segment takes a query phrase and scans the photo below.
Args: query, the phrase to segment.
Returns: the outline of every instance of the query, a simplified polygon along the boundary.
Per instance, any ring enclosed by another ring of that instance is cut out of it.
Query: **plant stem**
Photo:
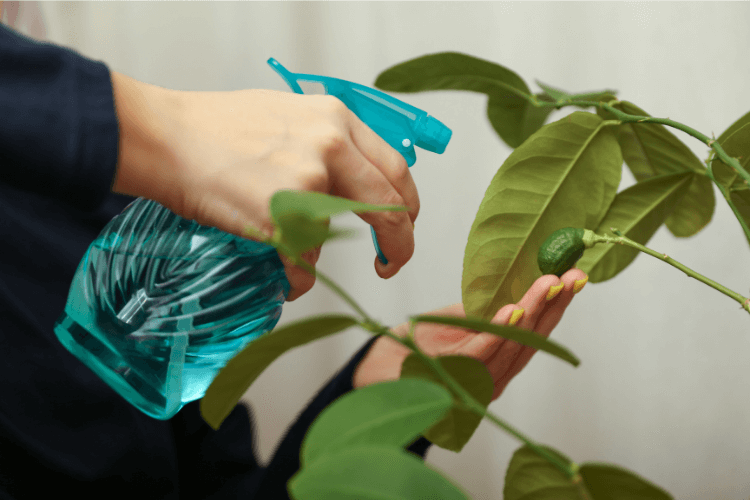
[[[482,417],[486,417],[498,426],[514,436],[528,446],[538,454],[553,464],[571,480],[577,475],[571,464],[567,464],[548,452],[528,437],[499,418],[478,402],[448,373],[436,359],[430,357],[420,350],[414,339],[415,321],[410,321],[410,330],[407,338],[403,339],[390,332],[387,328],[379,325],[379,332],[390,337],[409,348],[427,364],[453,391],[461,400],[464,406]]]
[[[594,243],[615,243],[632,247],[637,249],[669,264],[686,273],[687,276],[692,277],[730,297],[740,303],[742,307],[750,313],[750,298],[745,297],[702,275],[682,264],[665,254],[659,253],[636,242],[623,235],[618,229],[614,227],[610,228],[617,237],[613,237],[606,235],[600,235],[595,233]]]
[[[350,305],[360,314],[367,324],[378,324],[373,319],[369,317],[365,311],[360,307],[354,299],[333,281],[322,273],[311,266],[301,258],[296,260],[292,257],[289,258],[293,260],[294,264],[301,267],[313,275],[319,278]]]
[[[409,334],[407,339],[403,339],[394,334],[385,326],[370,318],[362,308],[345,291],[329,278],[325,276],[300,258],[289,256],[292,261],[309,272],[320,277],[322,281],[361,314],[365,321],[359,324],[364,329],[379,334],[385,335],[400,343],[410,349],[435,371],[442,380],[458,395],[465,407],[481,416],[486,417],[497,425],[523,442],[538,454],[553,464],[570,479],[574,479],[578,475],[574,464],[567,464],[548,452],[529,438],[490,412],[480,404],[457,382],[444,369],[437,360],[431,358],[421,351],[414,339],[414,330],[416,322],[411,321]]]

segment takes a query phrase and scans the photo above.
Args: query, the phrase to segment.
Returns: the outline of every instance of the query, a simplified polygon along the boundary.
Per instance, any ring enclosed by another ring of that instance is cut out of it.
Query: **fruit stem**
[[[686,275],[704,283],[735,300],[741,304],[741,308],[750,313],[750,298],[741,295],[691,269],[665,254],[657,252],[634,241],[625,236],[616,228],[611,227],[612,232],[617,236],[613,237],[606,235],[600,235],[592,232],[593,238],[589,235],[590,240],[593,239],[594,243],[615,243],[629,246],[652,256],[669,264],[686,273]]]

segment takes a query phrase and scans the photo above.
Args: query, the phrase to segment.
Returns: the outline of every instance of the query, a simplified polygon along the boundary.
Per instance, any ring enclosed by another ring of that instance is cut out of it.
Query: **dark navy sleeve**
[[[321,412],[339,397],[353,390],[352,378],[356,368],[378,337],[374,336],[350,359],[349,363],[332,378],[301,413],[282,439],[269,463],[261,468],[255,460],[256,450],[247,448],[255,444],[255,424],[252,408],[239,404],[216,432],[200,416],[199,401],[188,403],[172,420],[176,448],[180,465],[180,491],[184,499],[218,500],[233,499],[259,499],[290,500],[287,490],[287,483],[300,468],[299,456],[303,439],[313,422]],[[405,449],[423,459],[432,443],[421,436]],[[247,410],[249,419],[238,418],[240,414],[245,415],[240,406]],[[238,439],[251,434],[253,439]]]
[[[355,369],[378,337],[375,336],[357,352],[346,366],[317,394],[309,406],[302,412],[297,420],[290,428],[282,440],[266,469],[253,498],[258,499],[289,499],[285,485],[300,468],[299,456],[303,439],[309,428],[320,413],[339,397],[353,390],[352,380]],[[432,443],[421,435],[405,449],[423,459]]]
[[[57,199],[82,210],[92,210],[100,205],[109,191],[114,178],[118,152],[118,127],[109,70],[105,64],[85,58],[73,50],[52,44],[39,42],[0,24],[0,133],[0,182]]]

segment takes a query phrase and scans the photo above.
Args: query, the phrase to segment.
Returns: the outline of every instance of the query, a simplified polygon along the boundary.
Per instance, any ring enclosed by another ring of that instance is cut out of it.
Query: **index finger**
[[[389,144],[363,122],[358,119],[353,121],[350,131],[352,141],[366,161],[377,169],[390,185],[391,189],[396,192],[390,195],[381,193],[381,197],[389,197],[374,203],[381,204],[390,204],[407,205],[407,220],[402,212],[375,212],[365,215],[374,220],[371,224],[375,230],[379,245],[390,265],[384,267],[376,258],[376,268],[389,268],[389,272],[379,273],[391,276],[407,262],[413,252],[404,253],[404,232],[412,231],[420,209],[420,204],[417,188],[405,158]],[[403,228],[402,224],[410,222],[412,227]],[[393,260],[395,269],[390,269]],[[376,186],[370,185],[376,192]]]

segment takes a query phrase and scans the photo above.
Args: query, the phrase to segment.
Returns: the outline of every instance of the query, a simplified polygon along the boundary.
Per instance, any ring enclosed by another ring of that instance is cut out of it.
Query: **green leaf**
[[[453,500],[469,500],[470,498],[460,487],[424,463],[422,459],[404,450],[383,446],[370,445],[354,448],[346,448],[335,454],[327,454],[307,467],[302,468],[294,474],[286,485],[291,498],[298,500],[419,500],[430,499]]]
[[[744,179],[737,174],[734,170],[716,156],[711,164],[712,172],[718,182],[728,190],[731,200],[745,223],[750,227],[750,189]],[[750,172],[750,121],[743,126],[738,128],[721,143],[723,149],[730,157],[739,158],[739,162],[744,170]]]
[[[584,500],[588,498],[592,500],[672,500],[672,496],[662,489],[637,475],[621,467],[603,463],[590,462],[579,465],[579,473],[582,479],[582,484],[589,496],[584,497],[578,487],[551,463],[537,454],[527,445],[516,450],[506,471],[503,500]],[[541,447],[567,463],[572,463],[570,459],[559,451],[547,446]]]
[[[390,445],[396,448],[403,448],[416,440],[423,431],[442,418],[454,402],[451,393],[442,386],[423,379],[408,378],[370,385],[346,394],[327,407],[315,420],[306,435],[302,444],[300,463],[303,468],[324,455],[334,453],[349,447],[360,447],[364,445]]]
[[[276,329],[252,341],[223,367],[208,388],[200,403],[201,416],[214,430],[218,430],[221,424],[254,381],[274,360],[289,350],[346,329],[358,324],[358,319],[344,315],[321,315],[300,320]]]
[[[401,63],[382,72],[375,81],[374,86],[385,91],[410,93],[439,90],[456,90],[483,93],[489,96],[487,115],[493,127],[504,142],[513,148],[517,147],[532,133],[542,125],[551,108],[539,108],[530,103],[531,93],[523,79],[511,70],[492,62],[457,52],[443,52],[424,56]]]
[[[435,358],[448,373],[480,404],[486,408],[489,404],[494,390],[494,381],[486,366],[481,362],[473,358],[464,356],[440,356]],[[470,410],[453,406],[440,421],[423,433],[424,437],[437,446],[456,452],[460,452],[471,437],[483,418]],[[416,377],[430,380],[446,388],[454,398],[454,403],[458,405],[463,404],[460,398],[452,393],[445,382],[418,356],[412,352],[402,363],[401,378]]]
[[[538,80],[535,80],[536,84],[546,92],[554,101],[558,101],[567,99],[572,97],[572,94],[566,92],[552,87],[544,84]]]
[[[645,245],[664,222],[687,193],[693,179],[698,174],[688,171],[654,177],[640,182],[618,193],[606,214],[594,231],[599,234],[610,234],[610,227],[616,227],[628,238]],[[611,279],[627,267],[640,253],[637,249],[624,245],[600,243],[585,251],[575,266],[588,274],[590,283],[597,283]]]
[[[277,224],[287,215],[304,215],[313,220],[322,221],[334,215],[350,211],[357,213],[362,213],[382,211],[406,211],[409,207],[392,205],[376,205],[358,202],[345,198],[333,196],[322,193],[310,191],[280,190],[275,192],[270,201],[270,214],[273,221]]]
[[[716,139],[719,144],[723,147],[726,140],[739,129],[750,123],[750,111],[736,121]]]
[[[622,175],[622,159],[619,146],[609,127],[595,113],[575,112],[557,121],[544,126],[513,152],[500,168],[486,191],[469,234],[463,262],[462,293],[465,315],[490,320],[503,305],[518,302],[541,273],[537,264],[537,252],[544,240],[554,231],[562,227],[597,227],[614,198]]]
[[[665,224],[674,237],[689,237],[695,235],[710,222],[715,208],[715,198],[711,180],[705,174],[706,168],[690,149],[663,125],[653,124],[623,123],[616,128],[616,135],[621,148],[624,160],[638,182],[654,177],[684,172],[694,172],[702,175],[693,176],[689,190],[667,218]],[[621,101],[612,106],[626,113],[641,116],[651,116],[629,101]],[[605,119],[616,118],[608,111],[597,108],[597,113]]]
[[[519,328],[514,326],[493,324],[480,318],[462,318],[441,316],[419,315],[409,319],[425,323],[435,323],[456,326],[478,331],[491,333],[518,343],[547,353],[571,364],[576,367],[580,364],[580,360],[565,347],[537,333]]]
[[[503,140],[509,146],[514,148],[519,146],[541,127],[554,108],[548,107],[537,107],[524,102],[515,102],[512,97],[504,96],[490,95],[488,101],[487,116],[494,130]]]
[[[405,206],[375,205],[358,202],[344,198],[311,191],[280,190],[274,193],[270,201],[270,215],[276,229],[272,239],[266,242],[277,248],[280,252],[298,258],[306,251],[319,246],[326,240],[353,236],[353,231],[329,228],[330,216],[349,211],[360,213],[380,211],[405,211],[409,208]],[[249,227],[248,234],[260,234]]]
[[[606,103],[616,99],[616,95],[617,91],[613,90],[603,90],[605,91],[600,91],[585,93],[574,94],[570,97],[574,101],[597,101]],[[577,106],[587,108],[591,106],[585,105],[579,105]]]
[[[616,465],[601,463],[588,462],[580,465],[579,472],[583,479],[585,485],[593,500],[672,500],[673,498],[668,492],[634,473]]]
[[[577,101],[601,101],[608,102],[616,99],[616,91],[611,90],[574,94],[563,91],[544,84],[538,80],[535,82],[555,101],[565,101],[569,99],[574,102]],[[591,107],[588,105],[577,104],[576,107],[585,108]]]
[[[288,214],[280,216],[273,241],[278,244],[277,249],[292,256],[299,257],[306,251],[320,246],[326,241],[351,237],[356,233],[350,230],[341,230],[329,227],[329,219],[322,221],[314,220],[303,214]]]
[[[747,171],[750,170],[750,121],[747,124],[737,129],[720,144],[724,150],[730,157],[738,159],[741,167]],[[712,162],[712,172],[719,183],[729,190],[741,190],[748,189],[748,185],[742,177],[737,173],[733,169],[717,156]]]
[[[553,464],[539,455],[529,447],[525,445],[514,452],[506,472],[503,493],[503,500],[582,500],[577,487]],[[540,446],[566,463],[572,463],[569,458],[551,447]]]

